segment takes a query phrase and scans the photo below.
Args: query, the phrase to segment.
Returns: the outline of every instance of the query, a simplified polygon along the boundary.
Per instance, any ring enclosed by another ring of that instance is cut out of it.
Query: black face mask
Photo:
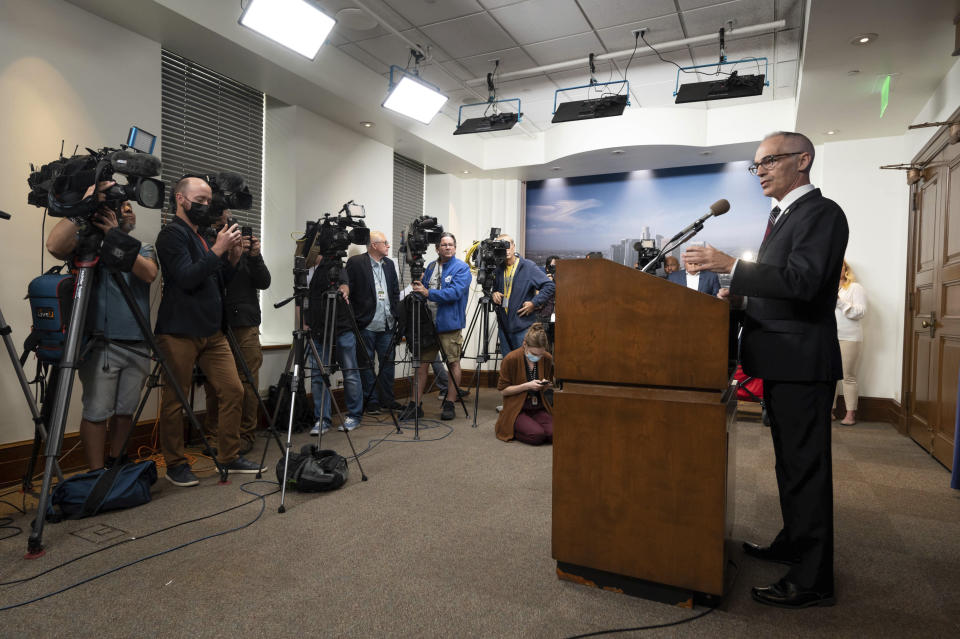
[[[194,224],[200,227],[210,226],[215,220],[211,218],[210,204],[202,204],[190,201],[190,208],[185,210],[188,219]]]

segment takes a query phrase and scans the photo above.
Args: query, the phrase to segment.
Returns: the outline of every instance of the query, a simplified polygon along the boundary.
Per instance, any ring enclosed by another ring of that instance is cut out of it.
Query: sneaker
[[[330,424],[324,424],[322,428],[318,420],[308,434],[311,436],[318,436],[322,434],[326,434],[330,428]]]
[[[369,415],[381,415],[381,409],[378,404],[370,404],[365,408],[364,412]]]
[[[405,406],[396,401],[393,401],[389,406],[389,408],[396,411],[398,410],[402,410],[406,407]]]
[[[410,420],[414,419],[414,410],[416,406],[416,417],[423,417],[424,413],[421,405],[417,406],[411,400],[408,405],[404,408],[399,416],[399,420]]]
[[[267,471],[267,467],[262,467],[258,464],[249,460],[242,456],[238,456],[236,459],[229,463],[224,465],[225,469],[232,473],[249,474],[254,474]]]
[[[195,486],[199,484],[199,481],[195,474],[193,474],[189,465],[185,463],[166,468],[166,479],[176,486],[184,487]]]
[[[450,420],[454,419],[456,415],[454,403],[450,401],[444,401],[442,406],[441,419],[444,420]]]
[[[360,424],[360,420],[354,417],[349,416],[345,418],[344,423],[340,426],[338,428],[339,431],[344,432],[352,431],[357,428]]]

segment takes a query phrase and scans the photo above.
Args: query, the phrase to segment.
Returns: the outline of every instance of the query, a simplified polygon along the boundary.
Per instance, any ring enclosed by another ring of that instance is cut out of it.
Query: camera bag
[[[46,520],[52,522],[89,517],[102,512],[130,508],[147,503],[151,500],[150,487],[157,481],[157,469],[154,461],[149,460],[141,463],[130,462],[117,465],[109,469],[101,469],[73,476],[58,484],[52,493],[51,502],[47,509]]]
[[[29,283],[27,297],[31,305],[32,330],[25,342],[25,351],[35,351],[39,360],[44,363],[58,364],[62,358],[71,312],[76,279],[72,273],[60,274],[61,266],[55,266],[42,275],[35,278]]]
[[[314,445],[304,445],[299,453],[290,453],[287,477],[287,484],[289,488],[294,488],[299,492],[325,492],[337,489],[346,483],[348,476],[348,468],[346,459],[332,450],[318,450]],[[277,462],[276,471],[278,482],[282,481],[285,460],[281,457]]]

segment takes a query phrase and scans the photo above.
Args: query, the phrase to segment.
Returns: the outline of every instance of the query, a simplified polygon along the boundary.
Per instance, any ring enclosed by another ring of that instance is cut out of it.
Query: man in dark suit
[[[393,392],[394,374],[394,351],[390,349],[399,306],[399,287],[397,271],[394,263],[388,256],[390,245],[383,232],[371,231],[368,252],[348,258],[345,269],[349,283],[349,300],[368,355],[370,366],[360,369],[364,398],[371,398],[364,410],[370,414],[379,414],[381,407],[398,409],[403,407],[396,403]],[[373,369],[374,353],[379,361],[380,372],[376,376]],[[371,390],[375,384],[378,388],[377,394],[371,396]]]
[[[753,598],[760,603],[791,608],[834,604],[833,547],[833,506],[830,410],[836,381],[843,376],[834,313],[836,290],[849,231],[843,210],[810,184],[809,173],[814,157],[813,144],[802,134],[777,132],[764,139],[749,170],[759,177],[764,194],[779,201],[772,211],[756,263],[737,260],[711,247],[688,247],[683,257],[699,263],[704,269],[733,274],[730,288],[720,292],[736,306],[745,306],[741,347],[741,362],[746,374],[763,379],[776,460],[776,473],[784,527],[768,547],[744,542],[747,555],[791,566],[784,577],[772,585],[752,588]]]
[[[719,277],[715,273],[706,270],[702,270],[700,264],[685,259],[684,263],[685,271],[668,272],[667,280],[712,296],[716,296],[720,289]]]

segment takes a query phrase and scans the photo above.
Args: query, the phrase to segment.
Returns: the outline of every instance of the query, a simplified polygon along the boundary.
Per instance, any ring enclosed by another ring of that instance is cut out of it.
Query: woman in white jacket
[[[851,425],[856,424],[856,412],[858,405],[858,387],[856,373],[863,337],[861,322],[867,308],[865,289],[855,281],[855,275],[844,259],[835,311],[843,369],[842,390],[845,403],[846,413],[840,424]]]

